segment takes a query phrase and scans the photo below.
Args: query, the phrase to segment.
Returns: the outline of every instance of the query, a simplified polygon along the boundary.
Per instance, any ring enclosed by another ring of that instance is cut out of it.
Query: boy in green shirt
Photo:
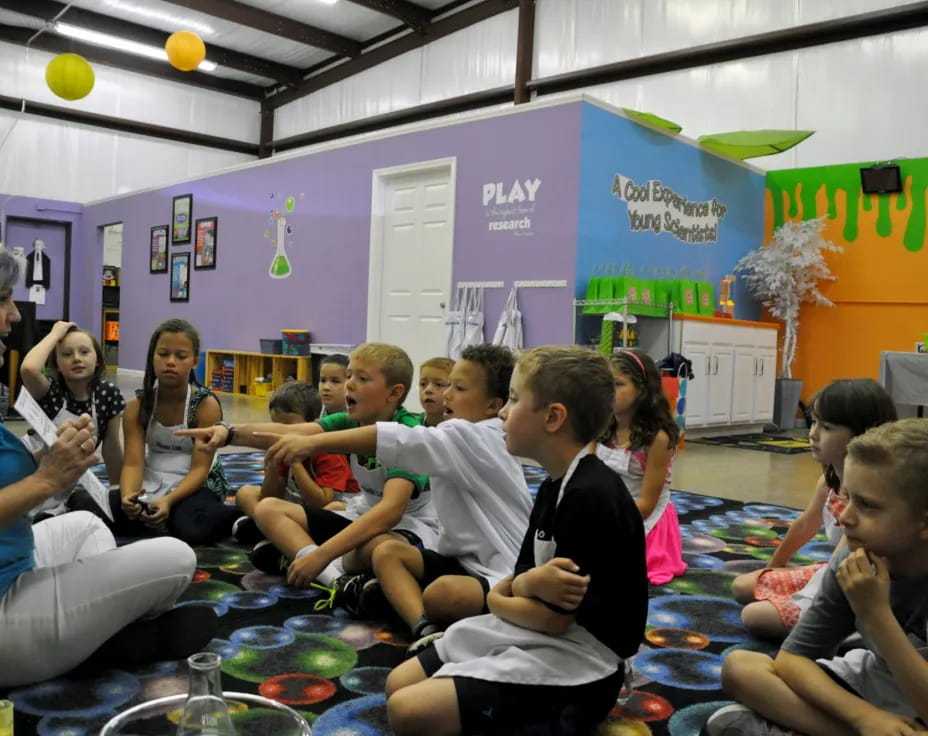
[[[286,572],[288,583],[306,588],[314,579],[329,585],[341,572],[335,562],[340,559],[345,572],[370,571],[372,551],[381,543],[397,538],[419,547],[435,546],[439,526],[429,491],[428,479],[398,468],[384,468],[374,457],[350,456],[351,469],[361,489],[342,512],[303,507],[274,497],[262,498],[255,507],[254,518],[267,540],[258,544],[252,553],[252,563],[264,572]],[[288,425],[266,423],[232,427],[224,425],[178,433],[197,436],[209,449],[231,443],[264,449],[273,444],[267,455],[267,472],[273,472],[293,452],[297,452],[311,435],[373,424],[379,421],[395,421],[411,427],[420,424],[419,417],[401,407],[412,384],[413,365],[403,349],[382,343],[364,343],[350,354],[346,386],[346,411],[330,415],[312,423]]]

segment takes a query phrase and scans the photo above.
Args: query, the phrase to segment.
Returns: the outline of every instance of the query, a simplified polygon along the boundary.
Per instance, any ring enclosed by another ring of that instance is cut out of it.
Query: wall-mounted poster
[[[194,269],[214,269],[216,265],[217,231],[217,217],[197,219],[195,225],[195,246]]]
[[[190,285],[190,252],[174,253],[171,256],[171,262],[170,301],[175,302],[184,302],[189,301]]]
[[[172,216],[172,245],[186,244],[191,242],[192,193],[173,197]]]
[[[150,273],[162,273],[167,271],[168,234],[170,229],[169,225],[162,225],[151,228],[150,241]]]

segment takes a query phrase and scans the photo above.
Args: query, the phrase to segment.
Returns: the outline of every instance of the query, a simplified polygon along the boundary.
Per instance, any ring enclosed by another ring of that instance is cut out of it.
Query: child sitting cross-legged
[[[349,606],[363,616],[376,617],[382,608],[376,602],[384,597],[410,628],[413,636],[411,655],[439,636],[444,626],[459,619],[485,612],[486,593],[513,569],[532,505],[519,461],[507,452],[499,412],[506,400],[514,362],[511,350],[497,345],[466,346],[452,369],[443,397],[445,420],[436,427],[407,427],[394,422],[379,422],[370,426],[315,436],[300,452],[351,452],[376,455],[383,464],[404,466],[414,472],[428,475],[441,530],[436,549],[421,549],[397,540],[379,545],[372,560],[375,577],[353,585],[359,600]]]
[[[427,479],[401,468],[382,466],[375,457],[355,454],[350,457],[351,470],[361,490],[350,498],[346,511],[337,512],[300,506],[277,498],[263,498],[252,512],[260,530],[274,545],[263,545],[252,556],[253,565],[266,572],[286,573],[289,584],[306,588],[316,579],[328,586],[345,572],[356,573],[371,569],[371,555],[378,545],[395,538],[416,546],[432,546],[437,538],[438,524]],[[401,406],[412,384],[413,366],[403,349],[382,343],[364,343],[350,354],[346,386],[347,412],[333,414],[314,422],[287,425],[272,423],[233,426],[218,424],[212,427],[178,433],[198,438],[207,452],[230,443],[268,449],[265,469],[278,468],[281,463],[291,466],[299,459],[301,449],[311,442],[312,435],[386,421],[417,427],[420,419]]]
[[[514,455],[535,457],[551,476],[540,486],[513,573],[495,585],[486,598],[490,613],[457,621],[432,646],[393,670],[386,681],[388,718],[397,736],[413,734],[488,734],[537,733],[586,734],[609,713],[624,682],[625,660],[637,651],[645,626],[648,597],[642,517],[618,476],[587,448],[607,425],[614,397],[614,381],[605,357],[581,348],[546,347],[528,350],[520,356],[511,380],[509,400],[501,413],[507,449]]]
[[[724,707],[711,716],[706,729],[711,736],[750,734],[828,736],[851,734],[924,734],[928,729],[928,489],[928,419],[907,419],[878,426],[848,442],[842,482],[848,505],[839,516],[848,548],[829,563],[818,594],[791,631],[774,660],[758,652],[735,651],[725,659],[722,675],[724,690],[743,704]],[[838,646],[855,631],[862,636],[863,646],[836,657]]]
[[[334,503],[342,510],[349,495],[358,491],[358,485],[351,473],[347,460],[343,455],[319,453],[304,463],[296,463],[290,466],[280,465],[278,472],[266,472],[261,486],[247,485],[240,488],[236,495],[236,503],[244,515],[233,524],[232,533],[239,541],[254,545],[264,539],[252,517],[257,503],[263,498],[274,497],[315,508],[331,508]],[[322,409],[322,401],[318,391],[306,381],[288,381],[275,391],[268,404],[271,422],[283,424],[294,424],[316,421]]]

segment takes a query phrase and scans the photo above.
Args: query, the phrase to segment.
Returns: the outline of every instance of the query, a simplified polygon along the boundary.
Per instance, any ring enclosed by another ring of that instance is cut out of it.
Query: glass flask
[[[228,707],[222,692],[220,672],[221,655],[210,652],[202,652],[188,657],[189,671],[189,687],[187,697],[176,732],[177,736],[234,736],[235,732]]]

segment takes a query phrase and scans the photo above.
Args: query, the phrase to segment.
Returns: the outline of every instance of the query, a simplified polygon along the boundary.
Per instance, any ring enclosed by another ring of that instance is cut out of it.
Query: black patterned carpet
[[[387,733],[383,689],[388,671],[403,660],[405,636],[378,622],[352,620],[341,610],[314,611],[320,593],[289,588],[281,578],[268,576],[251,568],[244,550],[232,544],[198,550],[198,573],[179,606],[199,602],[212,606],[220,616],[220,635],[209,647],[223,655],[223,685],[226,690],[259,693],[289,705],[308,718],[315,736],[377,736]],[[616,707],[600,732],[602,736],[632,736],[645,735],[696,736],[710,713],[728,701],[720,689],[721,663],[727,652],[741,647],[774,653],[769,644],[748,639],[740,623],[740,606],[730,598],[729,587],[734,575],[762,567],[799,511],[766,504],[744,504],[683,492],[674,492],[690,570],[668,585],[652,588],[647,634],[634,661],[636,676],[633,695],[626,705]],[[48,736],[88,736],[98,733],[109,717],[137,703],[187,690],[186,663],[179,660],[130,671],[110,671],[94,676],[66,677],[1,694],[15,704],[15,733]],[[260,453],[223,456],[233,486],[259,482],[262,466]],[[797,564],[827,559],[831,549],[821,536],[802,549],[796,559]],[[538,469],[526,468],[527,479],[534,492],[542,478]],[[175,726],[165,721],[164,734],[173,734]]]

